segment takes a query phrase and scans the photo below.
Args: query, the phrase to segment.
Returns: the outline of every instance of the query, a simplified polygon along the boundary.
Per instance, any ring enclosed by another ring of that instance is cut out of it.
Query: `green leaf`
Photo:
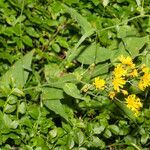
[[[136,119],[133,112],[122,102],[118,101],[114,101],[114,102],[122,111],[128,118],[135,122],[136,122]]]
[[[67,145],[68,149],[72,149],[74,147],[75,143],[72,135],[70,134],[68,134],[67,141]]]
[[[149,134],[148,133],[144,133],[146,134],[143,134],[141,138],[141,142],[143,145],[146,144],[149,138]]]
[[[7,104],[4,108],[4,112],[7,113],[11,113],[15,111],[16,109],[16,105],[11,105]]]
[[[63,99],[64,98],[63,91],[60,89],[54,88],[50,88],[46,87],[48,88],[42,88],[42,93],[41,98],[44,100],[56,100],[54,99],[58,100],[59,99]]]
[[[18,108],[18,112],[22,114],[25,114],[26,110],[26,103],[25,102],[21,102],[23,103],[19,104]]]
[[[117,36],[118,38],[122,38],[129,37],[130,36],[131,38],[131,36],[134,37],[132,36],[136,36],[137,32],[137,29],[132,26],[126,25],[122,26],[119,26],[117,29]]]
[[[39,35],[35,30],[33,27],[29,27],[25,29],[27,30],[26,31],[29,36],[37,38],[39,37]]]
[[[7,128],[11,128],[12,121],[10,117],[8,115],[4,114],[3,116],[4,126]]]
[[[53,111],[57,114],[64,118],[64,119],[68,120],[68,115],[67,115],[63,106],[60,101],[61,100],[45,100],[44,103],[46,107]]]
[[[82,16],[74,9],[67,6],[63,4],[64,5],[62,5],[71,16],[74,20],[76,20],[81,27],[82,29],[82,34],[88,33],[89,35],[93,34],[94,30],[94,28],[92,28],[91,24],[88,22],[86,18]]]
[[[61,47],[68,48],[69,46],[65,38],[61,37],[59,37],[56,39],[56,43],[57,41]]]
[[[104,64],[100,64],[96,65],[92,72],[91,78],[92,76],[92,78],[103,74],[108,73],[109,65],[108,63],[102,63]]]
[[[124,139],[126,144],[127,144],[131,145],[136,144],[136,138],[130,135],[127,135]]]
[[[61,50],[59,45],[55,43],[53,45],[52,43],[52,48],[55,52],[59,53]]]
[[[40,113],[39,106],[35,105],[30,105],[27,110],[27,111],[32,118],[34,119],[38,119]]]
[[[28,46],[32,47],[33,46],[32,41],[32,39],[28,36],[26,35],[22,37],[22,40],[24,43],[25,44]]]
[[[12,105],[13,104],[17,103],[18,99],[17,96],[13,95],[10,95],[7,99],[8,103]]]
[[[55,138],[57,135],[57,131],[58,133],[57,128],[54,129],[49,132],[51,138]]]
[[[113,135],[111,134],[110,130],[106,129],[103,135],[105,136],[103,137],[109,138]]]
[[[20,122],[19,121],[20,125],[22,125],[23,127],[23,125],[28,127],[31,128],[32,128],[32,124],[31,120],[29,116],[25,116],[23,117],[19,120]]]
[[[25,94],[22,90],[21,90],[17,88],[15,88],[12,90],[12,94],[17,95],[15,96],[22,97],[23,96],[24,98]]]
[[[80,92],[75,84],[71,83],[67,83],[65,84],[63,89],[65,93],[72,97],[79,99],[83,99],[81,94],[80,93]]]
[[[11,126],[12,129],[16,129],[17,128],[19,124],[18,121],[14,120],[16,121],[12,121]]]
[[[75,133],[77,137],[77,140],[79,147],[83,144],[84,140],[85,136],[84,138],[84,133],[83,132],[79,130],[80,131],[78,131]]]
[[[78,61],[84,64],[90,64],[94,63],[98,64],[97,63],[105,61],[111,58],[112,54],[112,51],[109,50],[105,48],[101,47],[100,48],[97,44],[96,46],[96,43],[94,43],[92,44],[86,48],[83,49],[77,58]]]
[[[139,53],[139,51],[145,44],[149,42],[149,36],[144,36],[146,37],[132,37],[124,38],[123,40],[126,48],[131,55],[132,57],[136,57]]]
[[[116,134],[117,136],[119,133],[119,127],[115,125],[109,125],[109,127],[108,127],[112,133]]]
[[[3,130],[5,127],[3,116],[4,116],[2,112],[0,110],[0,123],[1,121],[0,126],[0,130]]]
[[[105,7],[109,4],[109,0],[103,0],[103,6]]]
[[[76,3],[79,3],[79,0],[64,0],[65,3],[69,5]]]
[[[23,57],[23,58],[18,61],[3,75],[1,79],[0,84],[4,86],[8,86],[12,81],[13,80],[15,82],[16,86],[22,88],[25,84],[27,80],[29,73],[30,72],[26,70],[28,69],[32,66],[31,65],[32,58],[34,51],[32,51],[30,52]]]
[[[104,149],[105,145],[105,144],[102,140],[95,136],[93,136],[92,139],[92,147],[96,147],[102,149]]]
[[[100,134],[104,131],[105,127],[100,125],[95,124],[93,128],[94,135],[95,134]]]

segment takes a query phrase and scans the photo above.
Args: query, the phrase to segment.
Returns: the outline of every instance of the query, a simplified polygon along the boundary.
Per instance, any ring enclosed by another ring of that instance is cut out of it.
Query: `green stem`
[[[127,22],[129,22],[135,19],[147,17],[150,17],[150,15],[139,15],[137,16],[136,16],[121,22],[115,25],[108,27],[104,28],[101,30],[100,31],[100,32],[103,31],[115,28],[115,27],[125,24]]]

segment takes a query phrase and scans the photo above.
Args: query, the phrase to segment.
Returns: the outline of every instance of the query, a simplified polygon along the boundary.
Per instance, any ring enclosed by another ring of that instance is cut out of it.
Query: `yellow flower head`
[[[149,73],[150,69],[150,68],[146,67],[143,67],[142,70],[142,72],[147,73]]]
[[[137,77],[138,75],[137,69],[134,69],[129,75],[133,77]]]
[[[135,65],[132,60],[132,58],[128,56],[129,57],[124,57],[122,54],[119,59],[120,60],[122,64],[129,66],[132,68],[136,67],[135,66]]]
[[[116,94],[114,91],[110,91],[112,92],[109,92],[109,96],[111,99],[115,99],[114,98]]]
[[[125,76],[127,72],[123,67],[122,64],[118,64],[114,70],[113,74],[114,74],[115,77],[118,77]]]
[[[141,78],[138,85],[139,89],[143,90],[142,91],[146,88],[150,86],[150,73],[145,73]]]
[[[125,79],[122,77],[115,77],[112,82],[113,86],[114,86],[114,90],[118,92],[120,92],[120,88],[123,88],[123,85],[127,84],[126,83]]]
[[[105,81],[104,80],[99,78],[100,77],[96,77],[94,80],[94,81],[93,85],[97,88],[95,89],[99,89],[103,90],[105,85]]]
[[[140,108],[143,106],[142,103],[141,103],[139,98],[135,96],[137,95],[134,94],[129,95],[125,100],[127,101],[125,102],[127,105],[127,107],[133,111],[135,116],[138,116]]]

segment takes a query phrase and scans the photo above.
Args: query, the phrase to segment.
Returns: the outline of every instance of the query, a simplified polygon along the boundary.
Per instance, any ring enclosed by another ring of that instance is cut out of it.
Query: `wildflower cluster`
[[[123,96],[124,102],[128,108],[132,110],[135,116],[138,116],[139,114],[140,108],[142,108],[142,104],[140,98],[129,90],[132,86],[136,87],[140,90],[143,91],[150,87],[150,68],[146,67],[145,65],[139,66],[133,63],[133,61],[131,57],[126,57],[122,55],[118,59],[119,62],[117,64],[114,68],[113,73],[112,71],[111,79],[109,76],[109,82],[105,82],[108,80],[101,79],[98,77],[95,78],[93,84],[95,86],[96,90],[103,90],[107,91],[109,99],[115,100],[122,99]],[[121,97],[119,96],[122,95]]]
[[[126,99],[125,97],[126,102],[124,103],[126,103],[128,108],[129,108],[134,112],[135,116],[138,116],[139,114],[139,110],[142,106],[142,103],[141,103],[139,98],[134,94],[129,95]]]

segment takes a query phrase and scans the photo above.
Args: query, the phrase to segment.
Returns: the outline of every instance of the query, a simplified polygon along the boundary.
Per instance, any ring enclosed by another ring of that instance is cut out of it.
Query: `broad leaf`
[[[136,119],[132,111],[122,102],[118,101],[114,101],[114,102],[122,111],[126,116],[134,122],[136,122]]]
[[[139,53],[139,51],[145,44],[149,42],[149,36],[144,36],[146,37],[130,37],[126,38],[123,40],[126,48],[128,51],[132,56],[132,57],[136,57]]]
[[[43,87],[42,92],[41,98],[44,100],[55,100],[56,98],[56,100],[64,98],[63,91],[60,89],[54,88],[50,88],[46,87],[48,88],[44,88]]]
[[[68,120],[68,116],[65,111],[65,109],[64,109],[62,104],[61,104],[60,100],[45,100],[44,103],[46,107],[53,111],[57,114],[64,118],[64,119]]]
[[[14,64],[2,77],[0,82],[4,87],[4,85],[7,86],[9,85],[12,80],[13,80],[18,87],[23,87],[25,84],[27,80],[29,73],[29,72],[31,65],[32,58],[34,51],[32,51],[27,54],[21,59]]]
[[[63,89],[65,92],[67,94],[72,97],[79,99],[84,99],[80,93],[80,92],[75,84],[71,83],[66,83]]]
[[[71,16],[74,20],[76,20],[81,27],[82,29],[82,34],[89,33],[90,33],[90,36],[92,34],[94,30],[91,25],[87,20],[87,19],[79,14],[76,10],[65,5],[62,5]]]
[[[97,44],[96,46],[96,43],[94,43],[92,44],[86,48],[82,50],[81,54],[77,57],[77,60],[82,63],[85,64],[89,64],[102,62],[107,60],[111,58],[112,55],[112,51],[109,50],[105,48],[101,47],[100,48]]]

